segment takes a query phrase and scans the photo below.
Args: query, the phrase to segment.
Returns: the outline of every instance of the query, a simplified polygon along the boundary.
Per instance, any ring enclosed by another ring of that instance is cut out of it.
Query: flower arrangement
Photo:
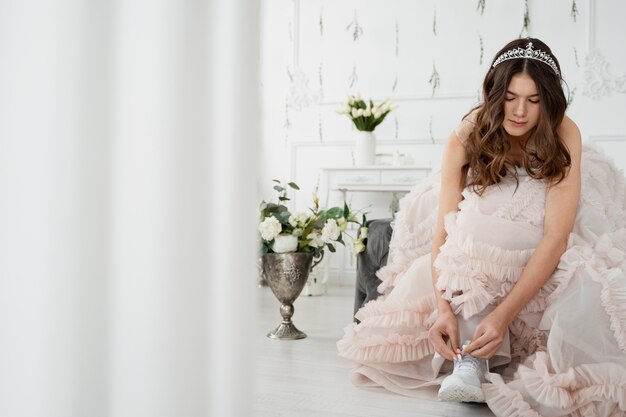
[[[359,94],[349,96],[341,108],[336,110],[338,114],[347,115],[352,121],[357,129],[361,131],[373,132],[376,127],[380,124],[391,111],[395,110],[398,106],[386,98],[380,104],[375,104],[371,99],[367,102],[361,98]]]
[[[317,195],[313,195],[313,207],[309,212],[300,212],[292,213],[283,203],[290,200],[287,196],[287,186],[298,191],[300,186],[292,182],[285,184],[278,180],[272,180],[277,184],[273,187],[279,194],[278,203],[267,202],[263,201],[260,206],[260,222],[258,228],[260,235],[260,256],[269,253],[309,252],[318,253],[323,252],[326,247],[332,252],[336,251],[335,244],[339,243],[345,245],[343,237],[349,223],[366,225],[366,215],[362,214],[362,222],[357,221],[357,213],[353,213],[345,202],[343,207],[334,207],[327,209],[320,209]],[[354,250],[357,254],[365,249],[363,241],[367,235],[367,227],[360,227],[358,236],[354,241]]]

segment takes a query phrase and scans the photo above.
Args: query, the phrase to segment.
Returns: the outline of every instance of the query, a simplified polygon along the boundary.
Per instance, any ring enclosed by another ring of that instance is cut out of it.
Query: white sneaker
[[[480,384],[485,381],[485,374],[488,370],[487,360],[479,359],[467,354],[460,360],[455,360],[454,365],[453,373],[443,380],[437,397],[441,401],[468,402],[485,402],[484,395]],[[463,347],[469,343],[468,341]]]

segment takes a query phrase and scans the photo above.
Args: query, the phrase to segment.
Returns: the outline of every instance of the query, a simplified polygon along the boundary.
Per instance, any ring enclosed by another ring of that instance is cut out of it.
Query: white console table
[[[320,185],[323,197],[323,207],[329,207],[332,192],[342,192],[343,201],[346,201],[347,193],[358,192],[385,193],[391,193],[393,197],[390,208],[390,215],[394,214],[398,209],[399,194],[403,194],[412,190],[414,186],[429,175],[432,167],[424,166],[396,166],[375,165],[371,166],[345,166],[325,167],[321,169],[322,179]],[[324,261],[322,288],[316,293],[307,295],[318,295],[325,292],[325,285],[328,279],[330,270],[330,262]],[[338,270],[340,278],[344,274],[346,260],[344,256]]]
[[[344,200],[348,192],[363,192],[392,193],[394,197],[391,209],[391,215],[397,210],[397,193],[405,193],[410,191],[417,183],[426,178],[431,171],[431,167],[421,166],[393,166],[375,165],[373,166],[358,166],[330,167],[322,168],[322,189],[325,193],[324,206],[328,207],[330,200],[330,193],[336,191],[341,192]]]

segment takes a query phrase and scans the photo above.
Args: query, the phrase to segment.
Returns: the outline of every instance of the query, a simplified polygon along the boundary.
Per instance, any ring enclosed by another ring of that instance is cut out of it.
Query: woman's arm
[[[445,148],[442,163],[441,184],[438,219],[432,245],[431,260],[432,281],[435,295],[437,308],[439,313],[438,318],[429,331],[429,338],[435,349],[439,354],[448,359],[453,360],[456,355],[456,350],[459,346],[456,318],[448,302],[442,298],[441,293],[436,287],[438,277],[435,269],[432,265],[440,252],[440,247],[445,241],[447,235],[444,226],[444,218],[446,214],[458,210],[458,204],[463,198],[461,193],[463,188],[461,184],[462,168],[466,161],[465,147],[454,131],[449,137]],[[447,344],[448,339],[451,343],[452,349]]]
[[[544,235],[512,290],[494,311],[487,316],[477,327],[472,343],[465,348],[464,352],[471,352],[474,356],[489,358],[494,354],[502,343],[508,326],[537,293],[554,272],[559,262],[560,258],[567,248],[568,238],[572,230],[576,216],[580,193],[580,185],[581,135],[575,123],[566,117],[560,127],[558,132],[570,152],[571,160],[571,165],[565,177],[560,183],[549,186],[546,197],[544,225]]]

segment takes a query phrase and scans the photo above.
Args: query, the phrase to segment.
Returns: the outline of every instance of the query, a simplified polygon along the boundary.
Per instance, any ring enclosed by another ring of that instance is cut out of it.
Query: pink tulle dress
[[[626,184],[622,173],[597,150],[584,146],[581,168],[582,178],[581,196],[575,226],[557,269],[540,291],[510,325],[508,339],[490,362],[491,370],[483,387],[488,406],[498,416],[625,416],[626,409]],[[403,198],[394,225],[388,265],[379,271],[381,297],[365,305],[356,315],[360,323],[347,326],[344,337],[337,343],[340,356],[356,362],[351,378],[359,386],[379,386],[404,395],[416,395],[420,388],[439,384],[451,370],[451,364],[435,353],[426,333],[436,317],[430,267],[430,250],[437,214],[439,176],[435,173]],[[461,340],[471,339],[474,328],[510,291],[543,235],[544,208],[547,185],[545,181],[533,179],[519,168],[519,186],[512,177],[490,187],[481,197],[466,188],[458,212],[447,214],[445,225],[448,236],[435,263],[439,276],[437,284],[457,315]],[[456,131],[459,138],[467,137],[470,122],[464,121]]]

